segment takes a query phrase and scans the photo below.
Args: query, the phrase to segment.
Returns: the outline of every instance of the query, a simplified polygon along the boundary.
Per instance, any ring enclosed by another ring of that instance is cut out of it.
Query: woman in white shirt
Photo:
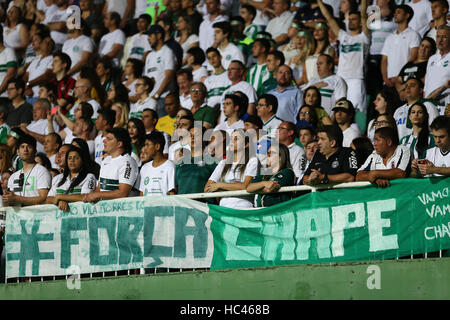
[[[95,177],[90,171],[88,166],[89,162],[84,153],[81,149],[72,145],[66,155],[66,159],[63,172],[55,177],[52,182],[52,186],[48,194],[48,197],[45,203],[57,205],[60,210],[69,211],[69,202],[83,201],[83,195],[94,191],[97,183]]]
[[[199,39],[197,35],[192,33],[193,27],[193,21],[190,16],[185,14],[179,17],[176,27],[178,31],[178,36],[174,38],[180,45],[183,50],[183,55],[182,66],[185,66],[187,63],[187,52],[190,48],[199,46]]]
[[[135,118],[142,119],[142,113],[144,109],[148,108],[156,111],[156,101],[150,95],[154,87],[155,83],[154,78],[149,78],[144,76],[137,79],[136,86],[136,93],[139,98],[137,101],[130,106],[129,118]]]
[[[251,181],[258,173],[258,161],[256,157],[250,157],[250,152],[249,148],[250,142],[249,136],[245,134],[242,129],[236,129],[231,135],[231,140],[226,159],[220,161],[207,183],[204,192],[228,191],[245,190]],[[219,205],[226,207],[238,209],[253,208],[253,196],[243,196],[241,197],[231,197],[221,198]]]
[[[129,58],[125,66],[124,71],[124,80],[123,84],[128,90],[128,94],[130,103],[135,103],[139,98],[136,93],[136,87],[137,79],[141,76],[143,71],[144,65],[143,61],[133,58]]]
[[[20,22],[22,18],[22,10],[16,6],[12,6],[8,11],[3,31],[3,38],[5,47],[8,47],[14,49],[18,58],[23,58],[24,52],[28,45],[29,41],[29,35],[28,30],[26,26]]]

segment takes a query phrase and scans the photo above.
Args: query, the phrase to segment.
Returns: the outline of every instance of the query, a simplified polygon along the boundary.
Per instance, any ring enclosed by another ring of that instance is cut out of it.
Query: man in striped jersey
[[[276,115],[278,107],[278,100],[274,95],[270,94],[265,94],[259,97],[258,102],[256,106],[257,112],[258,117],[261,119],[263,124],[262,129],[266,132],[269,137],[274,138],[276,137],[276,133],[279,126],[283,121],[279,118]]]
[[[130,156],[132,147],[130,138],[126,129],[120,128],[107,129],[104,141],[104,151],[109,155],[101,162],[100,176],[100,180],[95,191],[84,196],[83,202],[96,202],[100,200],[106,200],[123,198],[129,196],[136,182],[138,175],[138,167],[136,161]]]
[[[204,83],[207,88],[207,104],[212,107],[215,107],[216,105],[220,105],[223,93],[226,90],[231,86],[231,82],[228,78],[227,71],[222,65],[221,60],[221,55],[218,49],[211,47],[207,49],[206,53],[209,63],[214,69],[214,73],[205,79]]]
[[[311,86],[314,86],[320,90],[321,96],[322,106],[327,112],[331,116],[332,114],[332,109],[335,105],[336,101],[342,98],[346,98],[347,94],[347,86],[346,82],[342,78],[338,76],[333,74],[334,62],[332,57],[326,54],[321,54],[317,60],[317,70],[320,78],[313,79],[303,88],[306,89]]]
[[[256,64],[250,68],[247,74],[247,82],[251,84],[258,93],[262,86],[265,81],[269,79],[270,73],[267,69],[266,61],[267,59],[267,55],[270,49],[270,44],[268,40],[260,38],[262,39],[256,39],[253,44],[252,51],[253,57],[258,60]]]

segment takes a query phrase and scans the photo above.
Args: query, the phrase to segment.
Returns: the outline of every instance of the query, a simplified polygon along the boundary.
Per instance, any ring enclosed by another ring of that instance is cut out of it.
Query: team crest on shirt
[[[158,57],[156,62],[159,63],[161,62],[161,57]]]
[[[331,166],[334,170],[335,169],[339,166],[339,163],[337,159],[336,160],[332,162]]]
[[[144,181],[144,183],[146,186],[149,182],[149,177],[146,177]]]
[[[231,60],[232,56],[231,58],[231,55],[227,55],[226,58],[226,60]]]
[[[446,60],[443,64],[443,67],[447,67],[449,63],[448,59],[447,62]]]
[[[73,47],[73,52],[78,52],[79,50],[79,49],[78,45],[77,45]]]

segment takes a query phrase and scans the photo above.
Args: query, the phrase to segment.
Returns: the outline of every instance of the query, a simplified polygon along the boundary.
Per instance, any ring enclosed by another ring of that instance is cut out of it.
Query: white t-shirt
[[[181,94],[179,97],[179,99],[181,107],[191,110],[193,103],[191,99],[190,95],[184,96],[184,94]]]
[[[139,99],[136,103],[131,104],[130,109],[129,118],[135,118],[142,119],[142,114],[143,110],[148,108],[149,109],[156,110],[157,102],[150,96],[143,101],[141,103]]]
[[[203,66],[202,66],[196,70],[194,70],[192,71],[193,79],[194,82],[200,82],[203,77],[207,77],[208,76],[208,72],[206,68]]]
[[[152,50],[152,49],[148,41],[148,36],[147,34],[143,34],[137,33],[131,37],[130,44],[129,49],[130,47],[130,53],[129,58],[134,58],[139,60],[143,60],[142,59],[145,53]]]
[[[53,197],[59,194],[87,194],[93,192],[96,188],[97,182],[95,177],[92,173],[88,173],[83,181],[73,188],[72,192],[66,193],[70,186],[72,182],[76,177],[72,181],[68,175],[64,183],[60,186],[58,186],[62,179],[64,174],[62,173],[53,178],[52,186],[48,194],[49,197]]]
[[[125,12],[127,5],[127,0],[106,0],[107,6],[107,13],[116,11],[120,16],[122,19]]]
[[[447,153],[443,153],[441,149],[436,146],[427,150],[426,157],[426,159],[433,163],[435,167],[444,167],[449,168],[450,166],[450,151],[447,151]],[[433,174],[433,176],[441,176],[443,175],[437,174]]]
[[[396,109],[393,116],[396,121],[399,138],[400,139],[407,135],[412,134],[412,128],[408,128],[406,127],[409,108],[412,107],[407,104],[405,104],[400,107]],[[432,122],[438,115],[439,117],[439,112],[434,104],[428,101],[423,103],[427,110],[429,117],[429,126]]]
[[[0,52],[0,84],[3,82],[6,76],[8,69],[11,67],[17,66],[17,59],[14,50],[10,48],[6,47]],[[1,97],[8,97],[8,94],[6,89],[1,95]]]
[[[370,40],[364,32],[362,32],[356,36],[352,36],[348,33],[340,29],[338,39],[340,42],[340,49],[339,62],[337,70],[337,75],[343,78],[360,79],[364,79],[364,76],[366,68],[366,60],[369,50]]]
[[[419,33],[420,36],[423,37],[425,33],[429,28],[429,22],[433,20],[431,7],[431,3],[427,0],[419,0],[419,2],[415,3],[412,1],[408,4],[414,11],[413,17],[409,23],[408,26],[412,29]]]
[[[48,133],[48,120],[46,119],[41,119],[37,121],[33,121],[27,126],[27,130],[36,133],[40,135],[47,135]],[[42,152],[44,152],[43,144],[38,141],[35,142],[37,142],[36,147],[37,153]]]
[[[207,89],[207,104],[213,108],[216,104],[221,104],[222,100],[222,96],[225,91],[231,86],[231,82],[228,77],[227,71],[222,72],[224,73],[218,74],[214,74],[209,76],[205,79],[204,84]]]
[[[263,129],[270,138],[274,138],[276,137],[276,133],[279,126],[283,121],[283,120],[274,115],[266,122],[264,123],[263,121]]]
[[[249,104],[255,103],[257,99],[257,95],[255,90],[252,85],[245,81],[241,81],[241,82],[231,86],[223,92],[221,100],[221,112],[220,119],[219,123],[225,121],[225,116],[223,112],[223,104],[225,100],[225,96],[228,94],[233,94],[238,91],[240,91],[245,94],[248,98],[249,100]]]
[[[146,10],[149,5],[147,0],[136,0],[135,3],[135,10],[134,19],[138,19],[141,14],[145,14],[146,12]]]
[[[223,49],[218,48],[222,58],[221,62],[223,67],[227,70],[229,65],[233,60],[238,60],[245,64],[245,60],[244,56],[242,52],[237,46],[230,42],[225,49],[221,50]]]
[[[304,167],[303,162],[306,161],[306,155],[304,149],[294,143],[292,143],[292,144],[288,146],[290,158],[290,161],[291,165],[296,177],[299,178],[304,174],[302,167]]]
[[[183,58],[184,60],[187,56],[187,52],[190,48],[190,46],[194,43],[199,42],[199,38],[198,35],[194,34],[191,34],[186,40],[186,41],[181,44],[182,43],[179,43],[180,37],[175,37],[175,40],[178,42],[183,50]]]
[[[10,177],[8,181],[8,189],[16,195],[27,197],[38,197],[39,193],[38,190],[43,189],[50,189],[52,180],[51,175],[46,168],[39,164],[35,164],[35,166],[30,170],[28,172],[24,173],[23,168],[20,170],[13,173]],[[22,172],[24,175],[24,181],[22,189],[19,184],[19,177]]]
[[[290,25],[294,17],[294,14],[288,10],[284,12],[279,16],[276,16],[269,21],[268,23],[265,31],[271,34],[272,38],[273,39],[274,39],[283,34],[287,34]]]
[[[71,14],[70,11],[65,9],[61,10],[59,8],[56,10],[52,10],[51,12],[47,11],[45,19],[42,23],[45,24],[57,22],[63,22],[68,21],[69,18]],[[57,44],[62,45],[67,39],[67,33],[62,32],[58,31],[51,31],[51,37],[54,41],[56,45]]]
[[[232,132],[237,129],[244,129],[244,122],[241,120],[239,120],[230,125],[229,126],[228,121],[226,121],[222,122],[215,127],[213,131],[222,130],[228,131],[226,132],[231,135]]]
[[[149,96],[153,96],[157,91],[160,87],[165,77],[165,70],[175,70],[176,62],[176,58],[173,53],[173,52],[167,45],[163,45],[161,49],[157,51],[152,51],[147,55],[145,64],[144,75],[150,78],[153,77],[155,80],[155,86]],[[168,93],[170,89],[170,84],[166,89],[166,91],[160,97],[165,97]]]
[[[390,34],[394,33],[397,29],[397,24],[391,20],[382,20],[381,23],[380,28],[375,28],[375,19],[372,24],[370,24],[371,35],[370,54],[373,55],[380,55],[382,51],[384,43],[386,39]]]
[[[101,131],[96,137],[94,141],[94,161],[100,165],[101,165],[103,158],[104,146],[104,142],[103,142],[105,138],[102,133]]]
[[[402,145],[398,145],[393,155],[388,160],[385,165],[383,162],[383,158],[374,151],[366,160],[365,163],[357,170],[359,171],[366,170],[364,171],[381,170],[387,170],[391,169],[398,168],[404,171],[406,171],[411,162],[412,156],[410,149]]]
[[[424,89],[424,96],[426,97],[430,94],[435,90],[445,84],[446,81],[450,79],[450,52],[443,56],[438,52],[435,55],[431,56],[428,61],[425,78]],[[447,88],[441,95],[446,96],[450,95],[450,89]],[[441,104],[443,101],[445,98],[441,100]]]
[[[62,52],[66,53],[71,59],[71,68],[80,62],[83,52],[87,52],[92,53],[94,49],[94,44],[91,38],[84,35],[78,36],[80,37],[69,39],[63,43]],[[72,76],[75,80],[78,76],[79,72],[78,72]]]
[[[222,180],[221,176],[225,166],[225,160],[220,161],[212,174],[209,179],[215,182],[226,182],[224,183],[244,182],[246,176],[254,177],[257,175],[258,161],[256,157],[251,157],[248,162],[242,175],[240,169],[237,169],[238,163],[233,163],[229,171],[225,175],[223,181]],[[237,197],[221,198],[219,205],[221,206],[238,209],[241,208],[252,208],[253,206],[252,199],[253,201],[253,196],[245,196],[241,197]]]
[[[4,25],[3,26],[3,38],[4,46],[8,48],[12,48],[13,49],[21,45],[20,31],[21,27],[26,28],[21,22],[13,28],[10,28]]]
[[[407,27],[402,33],[398,34],[397,31],[387,37],[384,43],[383,48],[381,52],[382,55],[387,56],[388,60],[387,65],[387,75],[389,78],[398,76],[400,72],[402,67],[407,63],[411,55],[411,49],[419,47],[420,43],[420,38],[419,34],[415,31]]]
[[[100,172],[100,179],[99,183],[100,187],[100,191],[110,191],[118,189],[120,183],[129,185],[133,186],[135,184],[138,174],[138,167],[135,160],[128,154],[124,154],[114,158],[107,156],[102,162]]]
[[[361,132],[354,127],[355,126],[350,126],[350,127],[343,131],[343,141],[342,146],[345,147],[350,147],[351,144],[353,140],[354,139],[361,136]]]
[[[214,42],[214,29],[212,26],[214,23],[222,21],[228,21],[228,17],[223,15],[219,15],[211,21],[209,15],[205,15],[203,20],[199,28],[199,45],[201,49],[205,52],[210,47],[211,47]]]
[[[126,41],[126,38],[124,32],[120,29],[116,29],[115,31],[107,33],[101,38],[98,51],[100,57],[102,57],[108,53],[112,50],[114,45],[117,44],[124,46]],[[122,49],[116,56],[113,60],[115,66],[119,66],[119,62],[122,56],[123,52],[123,47]]]
[[[52,70],[53,66],[52,68],[53,56],[51,55],[44,58],[43,59],[41,55],[32,61],[27,69],[28,75],[29,73],[28,81],[31,81],[43,75],[46,71],[48,69]],[[32,88],[33,93],[33,97],[38,97],[39,91],[39,87],[40,86],[36,85]]]
[[[143,196],[163,196],[168,195],[168,192],[175,189],[175,165],[172,161],[168,160],[164,162],[164,163],[157,167],[153,167],[153,161],[148,162],[141,168],[140,173],[140,184],[139,191],[143,192]]]
[[[311,86],[316,83],[322,82],[326,82],[329,86],[319,88],[321,95],[321,102],[322,106],[325,110],[331,117],[332,113],[332,109],[335,105],[336,101],[343,97],[347,97],[347,85],[344,79],[336,75],[330,75],[330,76],[323,78],[312,79],[305,87],[305,89]]]

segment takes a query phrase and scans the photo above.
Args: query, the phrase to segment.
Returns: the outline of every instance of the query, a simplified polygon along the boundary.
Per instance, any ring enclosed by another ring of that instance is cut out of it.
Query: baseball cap
[[[336,101],[335,107],[332,108],[332,112],[333,111],[341,110],[346,112],[352,114],[355,112],[354,107],[351,101],[344,99],[337,102]]]
[[[149,35],[155,33],[159,33],[164,34],[165,32],[164,30],[161,26],[157,24],[153,24],[153,26],[152,24],[148,30],[147,30],[146,34]]]
[[[18,146],[19,146],[24,143],[25,143],[31,146],[36,150],[36,145],[37,143],[35,138],[28,134],[24,134],[20,136],[19,137],[18,142]]]
[[[263,127],[263,123],[261,119],[257,116],[253,115],[248,115],[248,116],[244,121],[244,122],[248,122],[253,124],[257,126],[257,127],[261,129]]]

